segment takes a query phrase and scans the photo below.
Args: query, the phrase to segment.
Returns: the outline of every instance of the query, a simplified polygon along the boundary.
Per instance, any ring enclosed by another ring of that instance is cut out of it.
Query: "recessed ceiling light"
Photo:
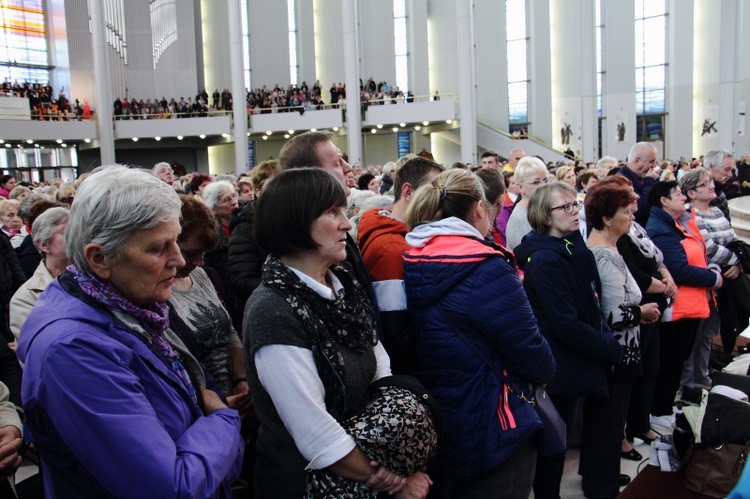
[[[406,126],[405,123],[400,123],[400,127],[405,127]]]
[[[333,131],[335,131],[335,132],[339,130],[339,127],[333,127]]]
[[[428,126],[429,124],[429,122],[428,121],[424,121],[421,123],[425,126]]]
[[[85,143],[90,143],[91,141],[91,139],[87,138],[85,139],[84,140]]]
[[[272,136],[272,131],[266,131],[266,135],[270,136],[271,134]]]
[[[398,132],[399,130],[399,128],[397,127],[393,127],[392,130],[394,132]]]
[[[61,147],[66,148],[67,146],[67,144],[66,143],[62,143],[61,146]]]
[[[381,124],[377,124],[377,128],[380,129],[382,129],[383,125]]]
[[[421,131],[421,126],[417,125],[416,127],[415,125],[415,130],[419,131],[420,129]]]
[[[452,124],[452,120],[451,119],[447,119],[449,120],[446,120],[447,125],[448,124]]]
[[[161,139],[161,137],[157,136],[155,137],[154,137],[156,141],[160,141]]]
[[[138,137],[134,137],[132,138],[133,142],[137,142],[139,140]]]
[[[288,132],[290,135],[295,133],[295,131],[291,129],[289,130],[288,131]]]
[[[371,128],[371,133],[373,133],[373,134],[377,132],[377,130],[373,128],[372,130]]]
[[[184,137],[182,135],[178,135],[177,138],[179,140],[183,140]]]
[[[59,144],[61,144],[63,142],[62,139],[58,139],[55,141]]]
[[[33,144],[33,140],[32,139],[28,139],[25,141],[29,144]]]
[[[223,138],[227,138],[228,136],[228,134],[224,133],[221,135]]]
[[[288,134],[284,134],[284,138],[287,139],[291,136]]]
[[[318,130],[316,128],[312,128],[311,130],[312,132],[316,132]]]
[[[268,136],[267,135],[263,135],[263,140],[267,140],[268,138]]]

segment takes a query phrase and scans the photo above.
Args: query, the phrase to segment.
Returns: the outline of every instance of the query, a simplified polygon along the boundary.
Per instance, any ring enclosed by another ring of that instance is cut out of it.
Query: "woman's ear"
[[[90,243],[84,247],[84,256],[92,270],[98,277],[104,280],[110,279],[111,271],[111,258],[103,253],[101,245],[97,243]]]

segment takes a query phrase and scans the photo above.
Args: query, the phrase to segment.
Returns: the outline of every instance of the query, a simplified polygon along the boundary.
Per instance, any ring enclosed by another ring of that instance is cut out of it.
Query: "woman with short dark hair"
[[[652,409],[652,424],[670,430],[674,423],[673,404],[679,385],[684,362],[690,355],[701,320],[710,317],[709,296],[713,297],[713,290],[721,287],[724,282],[719,267],[708,263],[706,243],[701,235],[696,223],[696,216],[693,210],[687,210],[685,204],[686,199],[676,181],[657,182],[649,193],[648,200],[652,207],[646,229],[649,236],[664,255],[664,262],[674,279],[678,290],[673,303],[665,312],[660,327],[660,362]]]
[[[257,202],[254,237],[270,254],[264,264],[262,282],[249,299],[245,310],[244,339],[254,406],[260,420],[255,477],[256,497],[303,497],[310,470],[325,470],[352,483],[366,484],[375,491],[410,492],[424,498],[430,483],[426,475],[416,472],[406,478],[397,475],[378,463],[370,460],[344,428],[344,422],[363,410],[368,386],[374,381],[390,374],[390,361],[376,334],[374,312],[363,288],[348,269],[338,263],[346,259],[346,235],[351,226],[344,213],[346,195],[340,182],[328,171],[318,168],[295,168],[281,173],[270,181]]]

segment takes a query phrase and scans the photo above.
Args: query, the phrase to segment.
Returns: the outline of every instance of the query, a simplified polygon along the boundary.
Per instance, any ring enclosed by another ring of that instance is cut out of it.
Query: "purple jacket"
[[[229,483],[238,476],[244,452],[238,413],[230,409],[220,409],[207,417],[203,416],[179,379],[141,338],[120,326],[106,311],[93,306],[66,273],[49,285],[38,301],[21,331],[18,352],[25,365],[22,393],[28,425],[44,466],[44,484],[46,497],[231,497]]]

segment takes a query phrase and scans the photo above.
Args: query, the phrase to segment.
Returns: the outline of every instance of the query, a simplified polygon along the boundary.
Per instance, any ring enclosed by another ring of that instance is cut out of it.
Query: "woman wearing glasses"
[[[676,181],[657,182],[649,193],[648,200],[652,207],[646,230],[652,240],[663,253],[665,264],[674,278],[678,291],[672,306],[665,311],[660,328],[660,346],[659,369],[652,406],[651,424],[670,430],[674,421],[672,405],[679,385],[684,361],[689,358],[701,320],[709,318],[710,313],[709,302],[714,300],[712,290],[722,287],[723,279],[718,266],[707,264],[707,246],[697,226],[694,210],[686,210],[685,197]]]
[[[706,243],[708,261],[721,267],[724,279],[733,280],[740,276],[741,270],[738,256],[726,246],[738,239],[731,226],[730,222],[718,207],[711,206],[710,202],[716,198],[715,185],[710,173],[702,167],[685,173],[680,183],[681,188],[695,212],[697,226]],[[711,305],[709,318],[702,322],[691,356],[685,364],[680,382],[681,386],[710,385],[709,370],[709,359],[713,337],[717,334],[722,321],[718,310],[730,304],[722,301],[718,307]],[[736,335],[736,331],[725,331],[722,327],[722,333],[729,333],[729,337],[722,334],[722,338],[734,340],[731,336]],[[730,341],[722,341],[725,347]]]
[[[581,206],[572,187],[561,182],[554,182],[537,188],[529,199],[528,220],[533,230],[515,250],[518,263],[525,273],[523,284],[542,333],[549,343],[557,363],[557,371],[546,389],[568,428],[569,437],[574,427],[579,407],[583,404],[583,426],[581,440],[581,468],[584,494],[590,497],[604,497],[617,495],[619,479],[619,454],[616,449],[620,441],[622,428],[610,413],[607,401],[609,394],[608,374],[621,357],[622,349],[601,314],[601,283],[594,258],[580,235],[578,214]],[[535,497],[558,497],[564,462],[564,455],[538,459],[534,488]],[[609,452],[614,442],[616,460],[608,459],[603,453]],[[605,441],[605,434],[612,441]]]
[[[514,208],[508,220],[505,233],[506,237],[507,248],[513,250],[521,241],[524,236],[532,230],[527,217],[527,213],[529,202],[531,195],[539,186],[547,183],[549,178],[548,172],[542,161],[534,157],[524,157],[518,163],[515,170],[514,177],[515,181],[521,186],[521,199]]]
[[[634,382],[642,373],[640,338],[640,325],[657,323],[661,313],[656,302],[642,303],[642,293],[618,249],[618,241],[629,233],[634,220],[633,205],[638,198],[631,187],[605,179],[590,191],[585,202],[588,224],[592,231],[587,241],[587,245],[594,255],[602,284],[602,312],[604,317],[623,349],[623,356],[620,363],[615,366],[609,388],[610,396],[608,400],[614,417],[619,421],[619,436],[622,437],[631,390]],[[606,458],[618,461],[618,449],[623,458],[640,462],[642,456],[628,441],[623,441],[621,446],[613,445]]]

